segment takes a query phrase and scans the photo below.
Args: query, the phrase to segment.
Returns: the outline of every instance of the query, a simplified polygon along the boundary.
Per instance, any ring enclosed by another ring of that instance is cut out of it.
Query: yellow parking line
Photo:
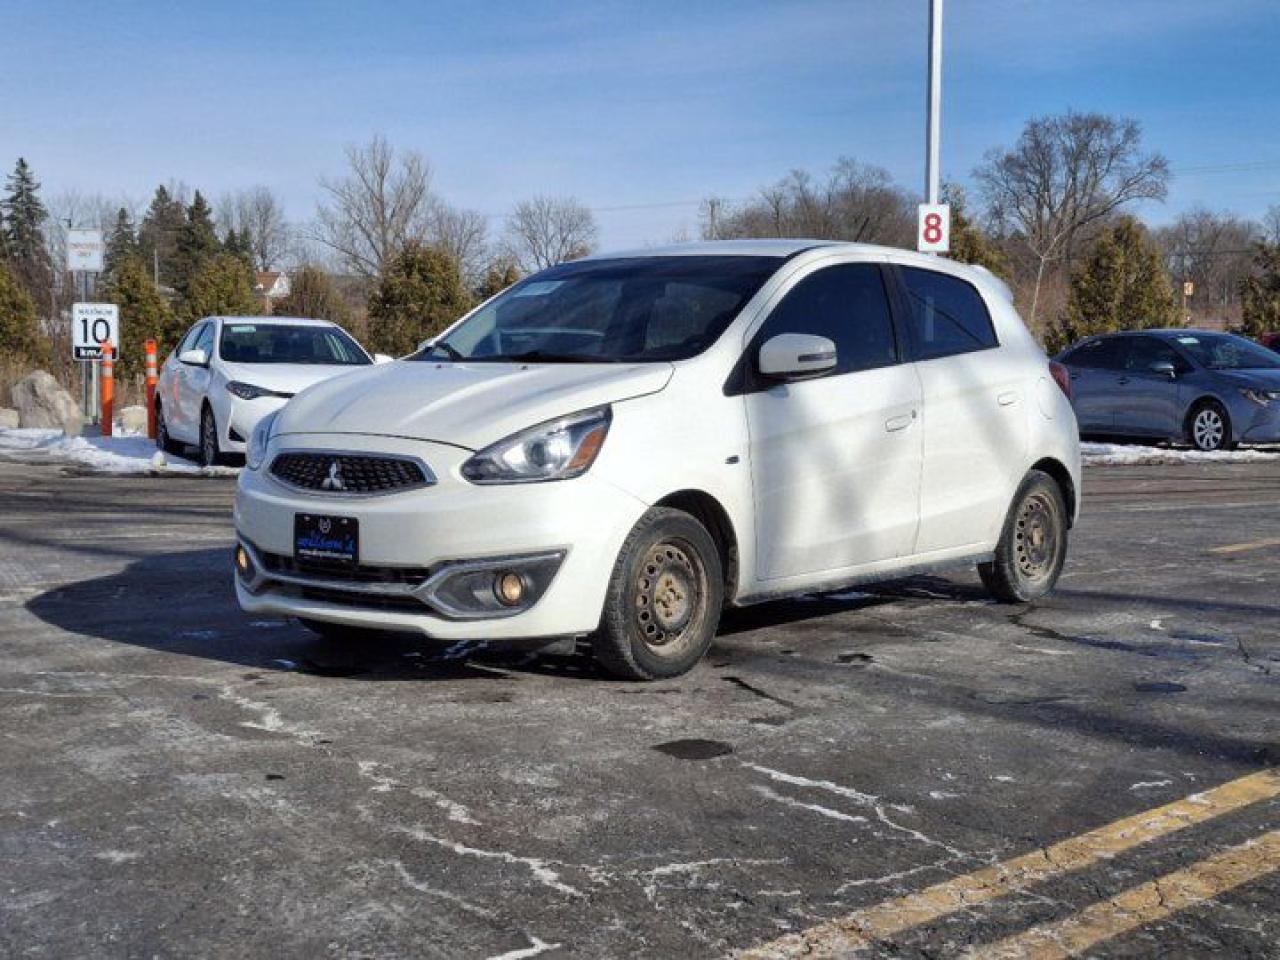
[[[975,960],[1062,960],[1085,951],[1096,944],[1214,898],[1229,890],[1280,869],[1280,831],[1274,831],[1185,868],[1130,889],[1108,900],[1091,905],[1076,915],[1038,926],[990,945],[976,948],[968,955]]]
[[[836,956],[975,905],[980,904],[1069,872],[1079,870],[1144,843],[1258,802],[1280,796],[1280,770],[1266,770],[1142,813],[1136,814],[1070,839],[926,888],[922,891],[882,903],[747,950],[738,955],[743,960],[781,960],[794,957],[815,958]]]
[[[1208,552],[1216,554],[1233,554],[1276,546],[1280,546],[1280,538],[1266,538],[1261,540],[1227,545],[1211,548]]]

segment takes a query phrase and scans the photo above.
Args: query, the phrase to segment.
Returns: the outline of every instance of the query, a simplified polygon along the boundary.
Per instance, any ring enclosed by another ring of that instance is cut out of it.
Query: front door
[[[1123,401],[1116,409],[1116,428],[1121,433],[1164,438],[1181,436],[1181,411],[1178,376],[1190,371],[1190,365],[1157,336],[1131,336],[1124,374],[1121,378]],[[1153,370],[1152,366],[1159,363],[1173,364],[1174,376]]]
[[[756,546],[761,578],[773,580],[844,569],[909,554],[916,535],[921,459],[921,389],[915,366],[902,362],[881,268],[875,263],[846,263],[824,267],[806,275],[787,292],[752,339],[745,361],[754,368],[759,345],[782,332],[824,335],[836,344],[837,361],[835,369],[817,379],[780,383],[747,376],[746,400],[756,523]]]

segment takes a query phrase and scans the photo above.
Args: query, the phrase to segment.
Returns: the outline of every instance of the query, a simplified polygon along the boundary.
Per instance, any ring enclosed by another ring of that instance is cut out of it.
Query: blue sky
[[[72,189],[146,199],[159,181],[181,180],[210,194],[261,183],[277,191],[295,221],[313,216],[318,177],[342,173],[344,145],[380,134],[431,159],[437,190],[452,202],[492,214],[495,230],[512,203],[535,193],[572,194],[596,209],[605,248],[666,241],[682,229],[697,234],[697,200],[710,194],[739,199],[797,167],[821,172],[842,154],[884,167],[912,190],[922,183],[926,0],[730,0],[444,3],[414,2],[112,3],[0,0],[0,167],[24,154],[50,192]],[[1280,0],[946,0],[943,177],[963,182],[989,146],[1013,142],[1026,117],[1076,108],[1139,118],[1149,146],[1165,153],[1176,173],[1168,203],[1141,212],[1158,223],[1196,204],[1256,216],[1280,199]]]

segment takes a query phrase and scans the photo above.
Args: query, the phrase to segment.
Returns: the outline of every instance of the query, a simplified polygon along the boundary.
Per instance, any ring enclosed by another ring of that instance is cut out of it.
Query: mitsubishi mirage
[[[1079,447],[1066,370],[1050,362],[1022,324],[1003,285],[986,271],[904,251],[856,244],[778,240],[697,244],[577,260],[533,275],[478,307],[414,355],[310,387],[260,423],[251,438],[236,500],[235,585],[240,605],[255,615],[293,616],[321,634],[354,637],[363,629],[411,631],[442,640],[553,642],[584,637],[607,671],[633,680],[676,676],[693,667],[712,644],[723,607],[970,564],[1001,601],[1026,602],[1049,592],[1062,569],[1081,491]]]

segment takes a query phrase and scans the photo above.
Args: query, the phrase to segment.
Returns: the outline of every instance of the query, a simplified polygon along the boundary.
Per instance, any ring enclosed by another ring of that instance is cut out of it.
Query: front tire
[[[1061,488],[1051,476],[1039,470],[1032,470],[1027,475],[1014,498],[992,562],[979,564],[978,571],[983,583],[993,596],[1005,603],[1026,603],[1047,595],[1057,582],[1065,562],[1068,538],[1067,508]]]
[[[706,652],[714,639],[724,598],[724,582],[719,550],[706,528],[692,516],[674,509],[653,508],[640,519],[623,544],[610,581],[600,627],[592,639],[593,656],[614,676],[632,680],[651,680],[678,676],[692,669]]]
[[[1198,404],[1189,415],[1187,432],[1189,440],[1196,449],[1203,452],[1214,452],[1232,449],[1235,444],[1232,440],[1230,418],[1224,407],[1216,401],[1209,400]]]
[[[210,467],[218,465],[223,460],[218,439],[217,425],[212,411],[207,405],[202,409],[199,449],[199,464],[204,467]]]

